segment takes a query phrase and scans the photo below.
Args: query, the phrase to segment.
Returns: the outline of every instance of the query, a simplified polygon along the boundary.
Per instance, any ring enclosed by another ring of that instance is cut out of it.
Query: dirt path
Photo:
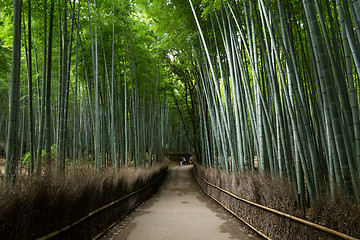
[[[196,240],[243,239],[254,239],[245,230],[240,229],[237,221],[220,207],[209,199],[201,190],[192,176],[192,166],[177,166],[172,168],[170,175],[158,194],[135,211],[123,221],[116,225],[108,235],[103,238],[105,240],[118,240],[122,239],[135,240],[169,240],[192,239]]]

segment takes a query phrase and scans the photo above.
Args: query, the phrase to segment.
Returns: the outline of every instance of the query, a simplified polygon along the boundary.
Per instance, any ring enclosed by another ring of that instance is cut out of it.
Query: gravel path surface
[[[234,239],[241,239],[248,240],[254,238],[239,226],[239,222],[226,212],[218,205],[209,199],[201,190],[192,176],[192,166],[174,166],[171,172],[163,186],[157,194],[144,204],[139,207],[111,230],[107,235],[103,237],[103,240],[118,240],[122,239],[135,240],[195,240],[211,240]]]

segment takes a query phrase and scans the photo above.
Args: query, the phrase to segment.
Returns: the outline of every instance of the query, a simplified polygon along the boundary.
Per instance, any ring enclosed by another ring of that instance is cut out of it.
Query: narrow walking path
[[[245,240],[254,239],[238,226],[238,222],[215,203],[210,200],[201,190],[192,176],[192,166],[179,166],[173,167],[170,175],[158,194],[145,204],[140,207],[135,211],[126,219],[120,223],[106,236],[102,239],[111,240],[118,240],[122,239],[135,240],[169,240],[192,239],[196,240],[243,239]]]

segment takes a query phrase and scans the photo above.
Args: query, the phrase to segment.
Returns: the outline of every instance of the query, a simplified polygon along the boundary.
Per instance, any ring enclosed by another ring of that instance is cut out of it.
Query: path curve
[[[243,229],[239,228],[239,223],[232,216],[227,213],[218,205],[209,199],[201,190],[195,181],[192,175],[192,166],[174,166],[169,176],[158,194],[136,210],[121,222],[113,228],[111,232],[102,239],[105,240],[180,240],[184,239],[189,240],[212,240],[239,239],[248,240],[254,238]]]

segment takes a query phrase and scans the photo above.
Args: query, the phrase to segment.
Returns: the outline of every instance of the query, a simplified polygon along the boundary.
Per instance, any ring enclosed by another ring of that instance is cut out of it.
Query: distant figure
[[[183,164],[183,157],[181,157],[180,160],[180,166],[184,165]]]
[[[191,156],[189,159],[190,166],[191,164],[192,166],[192,161],[193,161]]]

